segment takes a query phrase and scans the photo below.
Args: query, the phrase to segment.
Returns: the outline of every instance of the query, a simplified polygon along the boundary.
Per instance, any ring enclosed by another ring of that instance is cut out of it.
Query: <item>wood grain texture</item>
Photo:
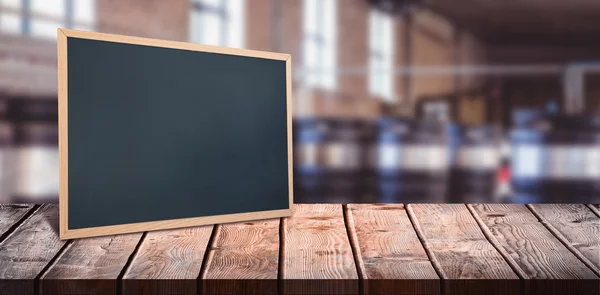
[[[68,83],[68,66],[67,43],[67,36],[62,29],[57,29],[57,57],[58,63],[57,67],[58,79],[58,125],[59,131],[58,135],[59,167],[59,207],[61,213],[59,217],[59,235],[61,239],[71,238],[67,236],[68,224],[68,160]]]
[[[39,284],[40,288],[40,294],[58,294],[62,295],[75,294],[100,294],[104,295],[117,294],[117,285],[120,273],[133,253],[142,235],[142,233],[74,240],[47,271],[41,276]]]
[[[144,294],[148,295],[161,294],[197,294],[197,279],[200,273],[207,247],[213,230],[213,226],[201,226],[174,230],[151,232],[147,234],[135,256],[123,277],[122,286],[122,294]]]
[[[329,204],[296,204],[294,208],[294,216],[282,220],[283,235],[282,240],[282,264],[279,277],[282,281],[282,291],[286,294],[359,294],[359,280],[351,246],[348,237],[344,221],[342,205]]]
[[[362,270],[363,294],[440,294],[440,280],[427,255],[408,217],[403,205],[389,204],[372,205],[368,204],[348,204],[347,209],[347,221],[349,225],[350,236],[354,247],[360,255],[359,266]]]
[[[407,206],[407,211],[424,246],[434,266],[443,280],[442,286],[444,294],[518,294],[522,291],[519,278],[493,245],[489,242],[466,206],[462,204],[412,204]]]
[[[581,260],[594,271],[596,275],[600,275],[600,218],[593,213],[587,206],[580,204],[533,204],[528,206],[532,211],[551,232],[564,244]]]
[[[600,204],[589,204],[591,205],[587,205],[590,209],[596,216],[600,217]]]
[[[134,232],[151,231],[181,228],[196,226],[216,224],[243,221],[257,220],[273,218],[278,218],[291,215],[292,210],[288,209],[276,210],[253,212],[230,214],[211,216],[176,219],[160,221],[156,221],[133,223],[121,225],[115,225],[69,230],[62,235],[60,239],[66,239],[86,237],[101,236],[129,233]]]
[[[58,230],[58,206],[52,205],[43,205],[35,212],[16,229],[14,233],[7,238],[0,246],[0,294],[34,294],[35,285],[34,280],[61,249],[66,242],[59,239]]]
[[[276,219],[242,223],[226,224],[219,226],[208,254],[206,267],[201,277],[203,294],[277,294],[278,290],[279,232],[280,221]]]
[[[294,209],[293,208],[294,202],[293,169],[294,158],[293,149],[293,131],[292,127],[293,123],[292,118],[293,111],[292,109],[293,105],[292,92],[292,84],[293,80],[292,75],[292,58],[289,54],[285,62],[286,62],[286,111],[287,133],[288,159],[288,184],[289,206],[290,210]]]
[[[33,207],[33,205],[21,204],[0,204],[0,242],[15,228],[22,219]]]
[[[117,294],[118,278],[122,276],[121,294],[359,294],[468,294],[598,294],[600,279],[592,269],[598,265],[598,235],[600,219],[585,205],[502,205],[408,205],[405,211],[402,205],[350,204],[345,209],[340,205],[297,205],[294,217],[277,220],[265,220],[216,226],[214,232],[211,226],[68,241],[58,239],[58,207],[54,205],[13,209],[24,211],[19,218],[7,213],[8,206],[0,206],[0,222],[10,223],[9,218],[21,220],[17,228],[0,243],[0,294]],[[589,259],[589,266],[580,259]]]
[[[521,271],[526,274],[525,293],[532,294],[597,294],[600,287],[600,280],[591,270],[562,244],[537,218],[525,205],[517,204],[488,204],[484,205],[472,205],[474,211],[489,229],[499,244],[517,264]]]
[[[208,45],[166,40],[139,37],[83,31],[60,28],[59,30],[68,37],[80,38],[94,40],[114,42],[128,44],[166,48],[195,51],[251,57],[286,61],[290,56],[290,54],[263,51],[235,48]]]

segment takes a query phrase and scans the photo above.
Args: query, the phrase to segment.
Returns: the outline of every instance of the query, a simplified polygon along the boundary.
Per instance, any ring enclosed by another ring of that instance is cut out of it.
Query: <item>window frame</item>
[[[302,51],[304,67],[308,70],[305,74],[303,81],[308,87],[318,87],[331,90],[338,88],[338,79],[336,70],[338,54],[337,49],[337,17],[339,0],[303,0],[303,24]],[[314,19],[316,24],[312,32],[309,23],[310,19]],[[329,68],[322,67],[330,62]],[[326,9],[326,5],[330,5],[330,10]],[[315,11],[308,11],[311,7]],[[309,13],[315,13],[311,16],[308,16]],[[314,57],[310,55],[314,53]]]
[[[238,29],[234,23],[236,17],[231,9],[234,7],[231,0],[215,0],[219,3],[209,3],[205,0],[189,0],[190,10],[190,14],[189,31],[188,38],[191,42],[196,43],[218,46],[242,48],[245,48],[244,31],[244,21],[245,23],[244,13],[246,6],[245,0],[239,0],[238,6],[242,4],[242,14],[237,17],[242,19]],[[218,42],[211,42],[204,38],[203,15],[210,15],[218,18],[220,29],[218,36]],[[240,33],[237,40],[232,40],[231,37],[235,33]],[[194,22],[194,18],[198,18],[198,22]],[[239,30],[239,32],[234,32],[234,30]]]
[[[40,22],[53,23],[59,28],[63,28],[72,29],[80,26],[90,30],[94,30],[96,26],[97,0],[92,0],[93,14],[89,22],[86,22],[77,20],[76,12],[75,8],[76,0],[63,0],[64,6],[60,15],[58,16],[46,13],[34,11],[33,6],[33,1],[44,1],[42,0],[25,0],[15,1],[18,5],[14,8],[4,3],[4,1],[0,0],[0,32],[5,33],[8,31],[3,28],[2,19],[5,15],[12,15],[16,16],[19,22],[19,28],[13,34],[25,36],[32,36],[47,39],[53,39],[48,36],[40,35],[36,35],[33,30],[34,22]],[[8,8],[8,11],[3,11]]]
[[[381,97],[384,101],[394,102],[396,98],[395,91],[394,75],[395,49],[394,20],[393,16],[387,14],[373,7],[369,13],[369,46],[368,61],[369,67],[368,82],[368,86],[370,94]],[[373,37],[373,32],[382,32],[378,35]],[[384,71],[388,73],[381,73]]]

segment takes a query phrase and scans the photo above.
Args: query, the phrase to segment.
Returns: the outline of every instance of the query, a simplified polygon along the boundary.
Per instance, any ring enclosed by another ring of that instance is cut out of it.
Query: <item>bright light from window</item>
[[[61,23],[51,21],[41,20],[32,20],[31,25],[31,35],[37,37],[51,39],[56,37],[57,32],[57,28],[61,27]]]
[[[0,31],[11,34],[19,34],[21,30],[21,21],[22,21],[20,13],[21,5],[21,0],[0,0],[0,5],[3,9],[0,9]]]
[[[0,3],[3,7],[20,9],[22,0],[0,0]]]
[[[22,6],[23,1],[19,0],[0,0],[0,31],[7,33],[14,34],[30,35],[36,37],[56,40],[56,30],[61,27],[78,29],[83,30],[93,30],[95,21],[95,0],[29,0],[29,5]]]
[[[31,0],[31,9],[32,13],[37,14],[43,14],[49,17],[56,17],[61,22],[65,15],[66,0]]]
[[[304,79],[307,86],[320,87],[326,89],[335,89],[337,85],[337,76],[335,72],[337,64],[337,10],[337,0],[304,0],[303,11],[303,21],[304,35],[303,48],[304,66],[308,71]]]
[[[394,62],[393,55],[394,57],[394,23],[392,17],[377,10],[373,9],[370,13],[369,22],[369,42],[370,46],[369,65],[369,89],[371,94],[379,96],[388,101],[393,101],[394,97],[394,86],[393,82],[394,78],[393,72]]]
[[[74,21],[83,25],[87,24],[88,26],[92,26],[95,22],[95,0],[79,0],[73,1],[74,11]]]
[[[190,39],[192,42],[210,45],[244,48],[245,0],[191,0],[192,7],[190,11]]]

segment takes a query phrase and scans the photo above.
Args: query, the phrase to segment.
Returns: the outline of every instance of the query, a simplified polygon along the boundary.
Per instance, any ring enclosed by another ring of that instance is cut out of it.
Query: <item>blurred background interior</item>
[[[600,0],[525,0],[503,1],[469,0],[79,0],[0,0],[0,202],[56,202],[58,193],[56,27],[288,53],[293,54],[295,199],[302,202],[600,202]]]

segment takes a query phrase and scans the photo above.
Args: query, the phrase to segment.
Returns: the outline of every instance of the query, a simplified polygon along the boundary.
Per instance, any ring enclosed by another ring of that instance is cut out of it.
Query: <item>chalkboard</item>
[[[142,38],[58,29],[59,113],[60,237],[64,239],[289,216],[293,202],[292,189],[291,116],[291,55]]]

